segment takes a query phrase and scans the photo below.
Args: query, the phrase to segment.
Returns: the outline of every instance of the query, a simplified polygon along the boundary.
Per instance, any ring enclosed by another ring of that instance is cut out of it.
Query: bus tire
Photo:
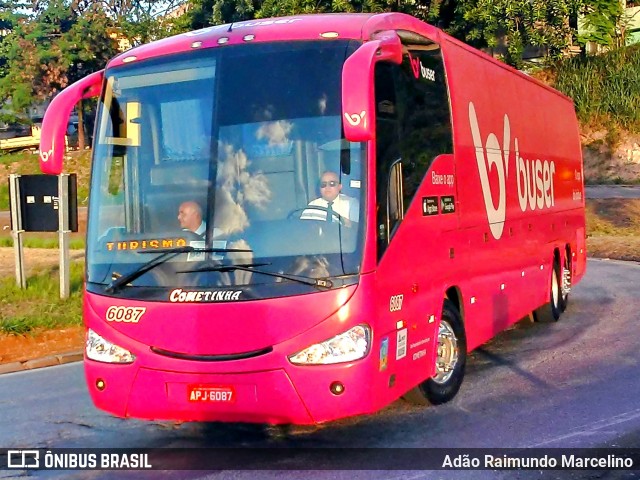
[[[554,260],[550,280],[548,302],[534,310],[534,321],[542,323],[550,323],[558,321],[562,312],[560,303],[561,301],[560,273],[560,267],[557,260]]]
[[[403,396],[406,401],[420,405],[426,405],[431,404],[436,405],[448,402],[454,398],[461,386],[465,372],[467,352],[466,337],[461,317],[457,309],[451,301],[445,298],[438,334],[438,345],[436,355],[436,371],[435,375],[421,383]]]
[[[561,286],[560,307],[560,311],[563,312],[565,311],[568,305],[569,299],[569,294],[571,289],[572,281],[572,276],[571,253],[569,249],[566,250],[560,277]]]

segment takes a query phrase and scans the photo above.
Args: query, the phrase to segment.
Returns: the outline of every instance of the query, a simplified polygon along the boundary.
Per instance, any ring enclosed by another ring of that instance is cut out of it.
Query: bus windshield
[[[229,46],[163,57],[107,70],[96,124],[87,246],[87,288],[96,292],[148,298],[166,298],[167,292],[182,288],[200,289],[239,286],[250,290],[258,297],[310,292],[320,285],[328,288],[355,282],[360,269],[364,227],[365,173],[364,144],[345,141],[341,126],[341,72],[344,61],[358,45],[351,41],[312,41]],[[124,276],[117,289],[108,287]]]

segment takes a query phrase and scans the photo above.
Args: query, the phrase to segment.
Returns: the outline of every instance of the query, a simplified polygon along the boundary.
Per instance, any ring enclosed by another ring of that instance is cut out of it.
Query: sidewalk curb
[[[11,373],[59,365],[75,362],[83,360],[83,350],[77,350],[60,354],[50,355],[43,357],[19,362],[15,362],[4,364],[0,364],[0,374]]]

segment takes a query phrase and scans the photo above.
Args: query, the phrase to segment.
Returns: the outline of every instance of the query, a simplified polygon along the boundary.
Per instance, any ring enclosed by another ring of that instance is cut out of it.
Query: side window
[[[389,243],[394,228],[402,218],[403,210],[398,199],[402,197],[402,183],[397,181],[399,177],[397,175],[400,157],[399,132],[400,125],[399,121],[396,95],[395,78],[398,74],[396,65],[381,62],[376,64],[374,76],[375,88],[376,118],[376,199],[377,251],[379,260]]]
[[[409,48],[401,65],[379,62],[375,68],[376,138],[378,259],[382,256],[395,230],[402,220],[433,160],[439,155],[453,152],[452,132],[448,94],[444,69],[440,48],[435,44]]]
[[[415,50],[411,49],[404,57],[396,81],[398,112],[400,127],[400,151],[403,162],[403,192],[405,213],[431,163],[438,155],[453,152],[452,133],[449,102],[444,68],[440,49],[435,43]]]

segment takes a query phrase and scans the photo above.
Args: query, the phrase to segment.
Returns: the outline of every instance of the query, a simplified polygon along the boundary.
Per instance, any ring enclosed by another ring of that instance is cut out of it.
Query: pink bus
[[[586,264],[583,171],[577,122],[571,99],[465,45],[433,27],[402,13],[298,16],[221,25],[143,45],[117,56],[102,70],[72,85],[55,97],[44,119],[41,147],[41,169],[53,175],[63,170],[64,132],[70,112],[79,99],[100,96],[95,129],[87,243],[84,316],[87,332],[85,368],[89,391],[97,407],[118,416],[149,419],[310,424],[377,411],[402,396],[415,402],[439,404],[453,399],[462,384],[467,353],[533,311],[538,321],[556,321],[566,307],[570,288],[584,275]],[[187,227],[185,208],[189,206],[197,226]]]

